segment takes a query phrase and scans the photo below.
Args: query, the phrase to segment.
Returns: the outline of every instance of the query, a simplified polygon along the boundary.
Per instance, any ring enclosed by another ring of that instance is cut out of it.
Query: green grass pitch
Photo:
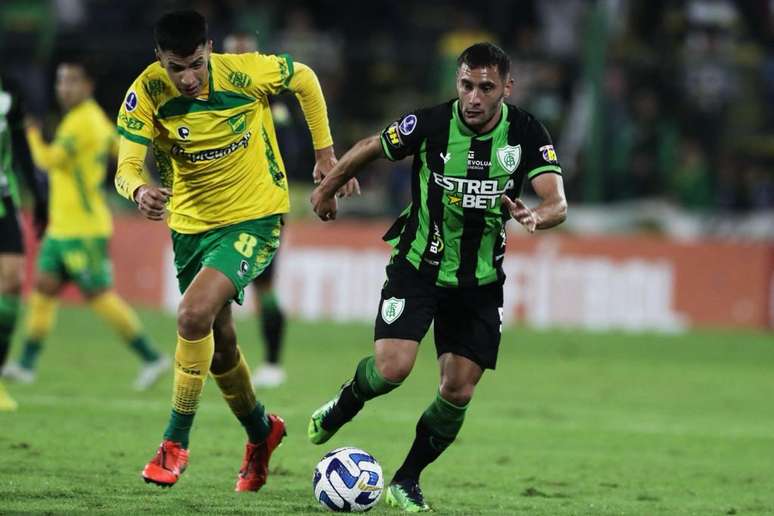
[[[423,474],[422,485],[429,504],[442,514],[618,515],[774,514],[774,343],[770,335],[751,333],[694,333],[678,336],[513,330],[504,333],[497,372],[484,375],[457,442]],[[21,512],[146,514],[323,514],[312,494],[311,481],[314,464],[330,449],[346,445],[362,447],[379,459],[388,482],[410,445],[417,418],[434,396],[438,375],[432,340],[426,339],[414,372],[400,389],[372,403],[325,446],[316,447],[305,441],[309,413],[329,398],[352,373],[357,360],[371,352],[372,329],[367,325],[292,322],[289,328],[285,357],[290,381],[280,389],[258,393],[268,408],[287,419],[289,434],[273,458],[268,484],[257,495],[232,492],[244,445],[244,432],[220,398],[216,385],[209,379],[192,435],[190,467],[173,489],[164,490],[144,483],[138,474],[160,441],[170,407],[171,375],[145,394],[129,389],[138,364],[115,336],[86,309],[67,307],[60,313],[58,326],[41,359],[38,382],[32,386],[10,385],[10,391],[20,404],[18,413],[0,413],[0,514]],[[174,319],[145,310],[142,315],[153,338],[171,354],[174,344]],[[254,321],[239,322],[241,345],[252,368],[261,355]],[[397,513],[381,501],[371,514]]]

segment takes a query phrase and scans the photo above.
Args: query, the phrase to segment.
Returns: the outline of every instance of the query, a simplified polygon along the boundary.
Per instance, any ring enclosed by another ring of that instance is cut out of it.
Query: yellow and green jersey
[[[49,146],[45,144],[37,131],[28,131],[28,139],[35,163],[49,174],[49,222],[47,233],[52,238],[104,237],[112,234],[112,219],[104,197],[103,185],[106,173],[107,159],[115,143],[115,128],[98,104],[92,99],[87,99],[73,108],[66,114],[57,128],[54,140]]]
[[[214,228],[289,211],[288,185],[271,118],[268,96],[286,90],[294,74],[294,64],[290,56],[251,54],[211,54],[209,64],[209,90],[206,98],[190,98],[181,95],[158,62],[147,67],[130,87],[118,116],[118,131],[125,138],[134,142],[152,146],[162,184],[172,189],[173,194],[168,205],[170,228],[180,233],[198,233]],[[116,182],[119,192],[129,198],[140,183],[137,177],[125,177],[120,174]]]

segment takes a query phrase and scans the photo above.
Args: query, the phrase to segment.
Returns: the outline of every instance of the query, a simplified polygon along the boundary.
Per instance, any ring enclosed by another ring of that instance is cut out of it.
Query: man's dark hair
[[[490,66],[496,66],[501,77],[505,78],[510,71],[510,59],[506,53],[496,45],[486,42],[474,44],[463,51],[457,59],[457,64],[458,68],[464,64],[471,68],[480,68]]]
[[[181,57],[186,57],[194,53],[199,46],[205,44],[209,39],[206,19],[198,12],[191,10],[181,10],[164,14],[156,23],[154,27],[154,38],[157,48],[162,51],[169,51]]]
[[[92,82],[96,82],[100,72],[100,68],[99,64],[94,56],[90,55],[72,53],[61,56],[58,61],[60,65],[64,64],[78,67],[82,70],[85,77]]]

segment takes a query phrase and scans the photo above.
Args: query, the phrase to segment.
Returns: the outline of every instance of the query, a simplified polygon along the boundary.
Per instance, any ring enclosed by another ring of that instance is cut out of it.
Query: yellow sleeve
[[[142,75],[132,85],[127,92],[118,114],[117,121],[118,132],[123,138],[142,145],[149,145],[153,137],[153,122],[154,110],[152,98],[145,89]]]
[[[296,63],[294,73],[289,82],[288,87],[295,94],[299,101],[312,136],[313,143],[315,150],[331,146],[333,142],[330,130],[325,99],[317,77],[311,68],[301,63]]]
[[[117,170],[114,183],[118,193],[127,199],[134,202],[134,193],[137,188],[149,182],[144,175],[144,162],[147,150],[146,146],[142,144],[126,138],[121,138],[119,144]]]
[[[35,127],[29,127],[26,131],[27,139],[34,164],[40,169],[44,171],[63,166],[75,152],[74,139],[59,137],[50,145],[45,142],[39,129]]]
[[[276,94],[288,89],[288,85],[294,75],[294,70],[295,66],[292,59],[288,54],[276,55],[269,55],[257,53],[243,55],[244,62],[250,71],[251,80],[251,86],[256,94],[264,97]]]

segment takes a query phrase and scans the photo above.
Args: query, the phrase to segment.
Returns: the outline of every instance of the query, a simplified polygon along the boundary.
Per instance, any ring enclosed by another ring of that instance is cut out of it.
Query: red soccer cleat
[[[250,491],[258,491],[266,482],[268,474],[268,466],[270,457],[272,453],[280,444],[283,438],[286,434],[285,424],[283,419],[276,415],[270,414],[268,418],[271,424],[271,429],[264,442],[257,444],[247,443],[245,453],[238,477],[236,485],[235,491],[239,492]]]
[[[170,440],[163,440],[154,457],[144,468],[142,472],[142,476],[146,483],[153,483],[162,487],[170,487],[174,485],[187,467],[188,463],[188,450],[182,448],[181,444]]]

